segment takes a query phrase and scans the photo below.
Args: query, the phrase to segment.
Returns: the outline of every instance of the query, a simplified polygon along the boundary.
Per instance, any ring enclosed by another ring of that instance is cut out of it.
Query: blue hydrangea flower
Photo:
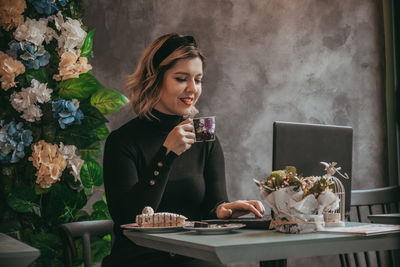
[[[0,163],[15,163],[25,157],[24,148],[30,145],[33,139],[31,130],[22,129],[23,125],[22,121],[17,124],[13,121],[7,124],[5,124],[4,120],[0,120]]]
[[[59,9],[58,5],[62,6],[62,7],[66,6],[67,2],[66,0],[28,0],[28,2],[32,3],[36,10],[39,14],[45,14],[48,16],[56,13]]]
[[[7,52],[10,56],[21,61],[27,68],[32,69],[38,69],[43,66],[45,66],[49,63],[50,55],[45,49],[43,45],[38,46],[27,41],[18,42],[14,40],[9,43],[10,48]]]
[[[65,129],[67,125],[76,124],[80,124],[84,116],[82,111],[78,108],[79,102],[75,100],[71,101],[62,99],[61,100],[55,101],[52,102],[52,106],[53,116],[58,119],[59,124],[62,129]]]

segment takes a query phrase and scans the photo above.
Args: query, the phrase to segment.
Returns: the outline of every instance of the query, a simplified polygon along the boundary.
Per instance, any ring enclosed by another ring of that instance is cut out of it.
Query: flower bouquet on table
[[[253,179],[261,191],[261,197],[273,211],[273,220],[271,221],[270,228],[281,232],[290,233],[304,233],[316,231],[322,229],[325,225],[325,220],[333,220],[340,221],[337,214],[345,211],[340,209],[344,203],[344,191],[339,180],[333,176],[337,171],[343,178],[348,178],[347,174],[343,175],[339,172],[340,167],[336,168],[336,162],[330,163],[320,162],[325,166],[326,174],[322,176],[313,176],[303,177],[297,174],[297,169],[293,166],[286,166],[284,170],[279,170],[273,171],[267,178],[260,180]]]

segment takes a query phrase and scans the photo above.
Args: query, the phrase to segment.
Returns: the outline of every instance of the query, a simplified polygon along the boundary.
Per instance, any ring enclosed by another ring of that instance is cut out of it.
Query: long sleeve
[[[220,204],[224,202],[228,202],[227,192],[226,191],[225,168],[224,157],[222,149],[218,138],[213,142],[208,144],[212,145],[206,158],[205,170],[204,171],[204,176],[206,184],[206,192],[204,201],[204,205],[203,218],[216,218],[216,207]]]
[[[132,145],[128,145],[123,135],[116,132],[111,133],[106,142],[105,147],[103,166],[104,170],[104,181],[108,206],[111,215],[116,225],[134,222],[136,214],[140,214],[144,206],[152,206],[156,211],[164,192],[170,170],[170,166],[177,155],[171,152],[165,157],[166,148],[161,145],[158,151],[144,170],[139,170],[143,174],[143,178],[139,177],[138,166],[140,163],[140,158],[139,151]]]

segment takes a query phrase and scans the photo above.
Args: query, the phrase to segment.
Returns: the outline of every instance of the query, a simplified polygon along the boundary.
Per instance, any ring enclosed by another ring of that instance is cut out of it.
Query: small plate
[[[130,224],[126,224],[119,226],[122,228],[127,230],[131,230],[143,232],[152,233],[161,233],[174,232],[181,231],[183,228],[183,226],[177,226],[157,227],[139,227],[137,223],[132,223]]]
[[[210,223],[208,227],[195,227],[192,225],[188,224],[184,226],[183,225],[183,229],[189,230],[193,230],[200,234],[225,234],[230,233],[234,230],[242,228],[246,226],[245,224],[211,224]]]

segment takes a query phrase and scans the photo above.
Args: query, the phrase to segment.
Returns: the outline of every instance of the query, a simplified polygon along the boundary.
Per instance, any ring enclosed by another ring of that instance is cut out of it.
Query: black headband
[[[153,58],[153,65],[156,69],[157,68],[161,62],[171,54],[178,48],[182,46],[187,46],[191,45],[192,46],[197,47],[197,44],[195,40],[192,36],[184,36],[182,37],[173,37],[165,41],[155,54]]]

